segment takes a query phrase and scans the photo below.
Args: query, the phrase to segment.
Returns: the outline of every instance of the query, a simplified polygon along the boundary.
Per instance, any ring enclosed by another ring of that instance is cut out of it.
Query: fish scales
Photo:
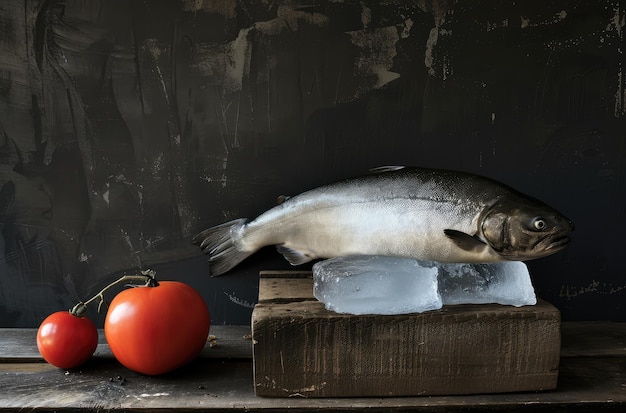
[[[241,238],[244,249],[258,249],[264,245],[282,244],[288,248],[300,251],[310,258],[326,257],[335,255],[374,254],[403,256],[416,249],[426,250],[440,248],[437,238],[446,239],[442,229],[450,225],[470,231],[483,205],[459,202],[459,198],[449,197],[450,188],[443,189],[439,183],[432,180],[425,180],[420,186],[411,186],[410,182],[414,177],[410,174],[403,173],[392,176],[378,175],[355,182],[347,181],[309,191],[263,214],[245,228]]]

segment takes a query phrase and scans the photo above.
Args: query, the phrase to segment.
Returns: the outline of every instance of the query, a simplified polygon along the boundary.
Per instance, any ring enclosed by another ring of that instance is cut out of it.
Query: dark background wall
[[[0,326],[36,326],[48,314],[90,296],[123,273],[146,267],[157,269],[160,279],[182,279],[199,289],[210,305],[214,323],[247,324],[257,295],[257,271],[289,267],[271,247],[250,258],[228,276],[210,279],[206,259],[189,241],[201,229],[238,217],[253,217],[273,205],[278,194],[292,194],[381,165],[403,164],[464,170],[492,177],[548,202],[573,220],[577,227],[571,245],[563,253],[528,263],[538,295],[558,306],[565,320],[611,319],[625,321],[626,277],[621,261],[624,249],[626,101],[624,46],[624,1],[344,1],[268,1],[202,0],[154,1],[2,0],[0,7]]]

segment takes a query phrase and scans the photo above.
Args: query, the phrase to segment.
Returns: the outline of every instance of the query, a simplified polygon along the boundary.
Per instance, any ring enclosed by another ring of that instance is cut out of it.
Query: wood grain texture
[[[200,356],[204,358],[235,359],[249,359],[251,355],[251,331],[249,326],[231,326],[213,325],[209,334],[215,338],[207,343]],[[42,362],[43,360],[37,348],[36,339],[37,329],[0,329],[0,363],[15,363]],[[111,359],[114,357],[106,342],[103,330],[101,328],[98,332],[99,338],[99,343],[94,355],[95,357]]]
[[[0,411],[5,412],[36,410],[42,412],[86,411],[99,410],[119,412],[131,410],[144,412],[161,411],[190,412],[251,412],[289,410],[295,412],[386,412],[390,411],[439,413],[452,411],[475,412],[520,412],[583,413],[618,412],[626,410],[626,358],[623,354],[623,340],[626,335],[626,323],[563,323],[563,347],[567,348],[584,341],[590,330],[596,331],[598,336],[584,354],[562,354],[558,387],[555,391],[451,396],[365,398],[280,398],[258,397],[254,395],[252,362],[248,359],[229,360],[201,357],[189,365],[169,374],[158,377],[145,376],[131,372],[112,359],[98,356],[79,369],[67,372],[40,362],[20,362],[18,358],[11,362],[0,363]],[[36,331],[0,329],[0,354],[8,347],[7,340],[14,345],[28,347]],[[238,337],[240,327],[221,326],[225,330],[221,336]],[[118,376],[125,379],[123,385]]]
[[[271,279],[266,275],[260,282],[260,297],[282,296],[283,301],[261,300],[254,310],[252,320],[256,395],[290,397],[297,395],[317,397],[394,396],[436,395],[512,392],[555,389],[557,383],[560,345],[560,315],[555,307],[542,300],[538,305],[518,308],[496,305],[445,306],[442,310],[416,314],[391,316],[369,315],[359,316],[335,313],[325,309],[322,303],[305,299],[312,296],[312,279],[292,279],[283,278]],[[290,293],[295,299],[289,302]]]
[[[577,322],[575,323],[564,323],[562,326],[562,339],[563,343],[561,351],[561,357],[591,357],[595,356],[602,357],[626,357],[626,324],[613,322]]]

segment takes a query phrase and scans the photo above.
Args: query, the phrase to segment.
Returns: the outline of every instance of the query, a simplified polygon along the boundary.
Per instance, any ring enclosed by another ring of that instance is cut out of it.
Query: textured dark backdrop
[[[229,276],[209,279],[206,259],[189,241],[197,231],[236,217],[253,217],[274,204],[277,195],[295,193],[387,163],[466,170],[498,179],[551,204],[573,220],[578,228],[567,251],[528,264],[538,293],[561,309],[564,319],[609,319],[625,321],[626,278],[621,259],[624,252],[626,100],[623,47],[625,2],[613,1],[338,1],[132,0],[128,1],[4,0],[0,1],[0,326],[36,326],[48,314],[90,296],[122,273],[145,267],[156,268],[161,279],[177,277],[197,287],[208,301],[215,323],[247,324],[257,293],[257,271],[289,267],[271,247],[247,260]]]

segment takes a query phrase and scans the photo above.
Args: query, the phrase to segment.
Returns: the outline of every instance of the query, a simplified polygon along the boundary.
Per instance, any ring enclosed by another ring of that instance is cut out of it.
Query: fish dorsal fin
[[[453,241],[457,246],[466,251],[475,252],[479,251],[485,248],[487,244],[479,238],[457,230],[449,229],[444,230],[445,235]]]
[[[282,245],[277,245],[276,248],[284,257],[291,265],[298,265],[306,263],[311,261],[315,258],[309,256],[302,252]]]
[[[385,166],[377,167],[369,169],[369,173],[371,174],[375,174],[400,170],[405,168],[405,166],[395,166],[391,165],[389,166]]]

